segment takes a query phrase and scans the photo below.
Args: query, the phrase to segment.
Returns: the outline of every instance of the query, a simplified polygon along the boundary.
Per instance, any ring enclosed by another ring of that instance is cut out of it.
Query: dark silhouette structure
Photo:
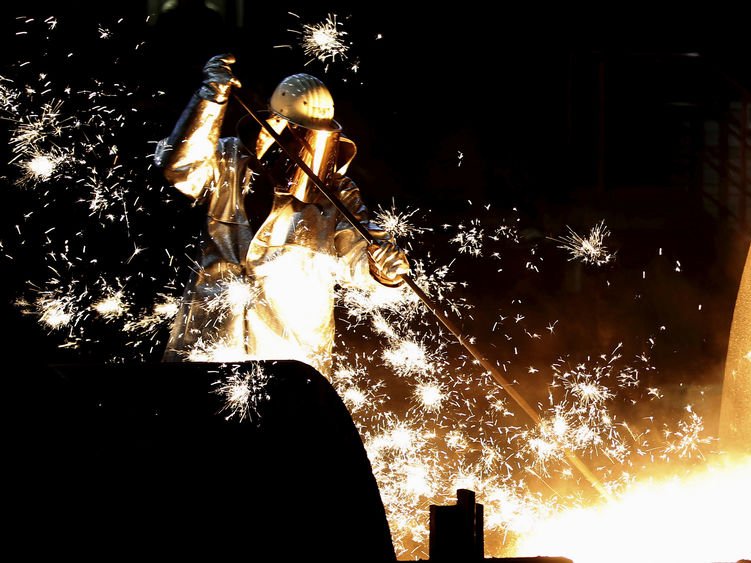
[[[430,532],[429,555],[431,560],[442,561],[463,561],[482,560],[484,556],[484,506],[475,502],[475,492],[460,488],[457,492],[457,504],[453,506],[430,506]]]
[[[347,411],[327,381],[313,369],[296,361],[258,362],[269,378],[254,421],[225,420],[224,399],[213,391],[215,382],[227,376],[230,366],[194,363],[128,366],[65,365],[42,370],[24,381],[23,396],[34,397],[32,411],[14,419],[23,422],[11,452],[8,513],[14,515],[10,536],[19,540],[19,547],[30,558],[43,553],[109,560],[124,553],[145,557],[205,554],[212,562],[238,557],[254,561],[391,561],[395,559],[383,506],[363,445]]]
[[[466,563],[488,561],[501,561],[505,563],[573,563],[570,559],[559,557],[542,557],[484,558],[484,506],[476,502],[474,491],[460,488],[457,492],[457,504],[448,506],[430,505],[429,561],[453,563]]]

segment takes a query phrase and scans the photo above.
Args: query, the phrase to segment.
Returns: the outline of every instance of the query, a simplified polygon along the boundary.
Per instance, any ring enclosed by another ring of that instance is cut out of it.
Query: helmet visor
[[[298,157],[323,183],[328,183],[336,169],[340,136],[339,131],[314,130],[298,126],[286,120],[273,117],[269,119],[271,126],[278,132],[285,147]],[[303,201],[312,201],[318,195],[318,191],[306,172],[275,143],[271,136],[265,129],[261,129],[256,143],[256,156],[274,178],[275,192],[289,194]]]

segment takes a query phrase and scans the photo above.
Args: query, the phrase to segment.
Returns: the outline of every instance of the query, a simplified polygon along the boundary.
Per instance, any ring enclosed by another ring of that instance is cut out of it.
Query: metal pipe
[[[440,322],[508,394],[536,425],[542,420],[537,412],[512,385],[492,362],[474,345],[463,336],[458,326],[445,314],[408,273],[401,277],[426,307]],[[235,94],[232,95],[247,112],[276,142],[286,154],[310,179],[314,184],[369,244],[375,244],[375,240],[368,230],[349,210],[313,171],[295,152],[287,148],[279,134],[264,120]],[[573,451],[563,450],[567,459],[593,486],[602,496],[609,500],[612,498],[602,484],[581,459]]]

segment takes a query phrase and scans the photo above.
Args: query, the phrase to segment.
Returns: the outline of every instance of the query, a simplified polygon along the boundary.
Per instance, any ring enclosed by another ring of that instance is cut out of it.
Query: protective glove
[[[410,269],[406,254],[393,241],[392,237],[383,231],[370,231],[372,235],[376,238],[376,243],[368,245],[368,256],[371,275],[380,283],[386,286],[392,287],[396,287],[404,283],[400,276],[409,273]]]
[[[204,80],[198,94],[201,98],[218,103],[223,104],[228,100],[230,91],[233,86],[240,88],[242,83],[233,75],[230,65],[234,64],[236,60],[233,54],[223,54],[212,57],[203,68]]]

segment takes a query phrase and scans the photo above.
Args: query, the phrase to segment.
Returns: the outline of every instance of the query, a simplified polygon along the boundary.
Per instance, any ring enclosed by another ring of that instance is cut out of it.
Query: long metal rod
[[[457,325],[445,314],[408,273],[401,277],[426,307],[507,393],[536,425],[541,422],[540,416],[500,371],[478,348],[466,339]],[[350,211],[344,204],[297,154],[288,149],[278,133],[237,95],[232,95],[247,112],[276,142],[291,160],[299,167],[334,206],[369,244],[375,244],[375,239],[368,230]],[[593,486],[601,495],[610,500],[611,496],[597,478],[580,458],[572,451],[563,449],[567,459]]]

